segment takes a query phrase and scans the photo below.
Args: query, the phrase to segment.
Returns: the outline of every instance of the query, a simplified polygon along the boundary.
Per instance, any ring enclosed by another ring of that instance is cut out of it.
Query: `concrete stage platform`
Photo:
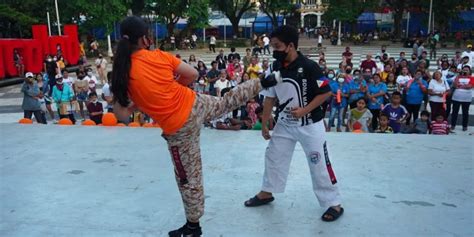
[[[202,146],[206,200],[206,213],[202,220],[204,237],[253,237],[372,236],[474,236],[473,136],[386,135],[370,134],[329,134],[328,138],[331,157],[344,200],[345,215],[335,223],[325,223],[320,220],[323,209],[319,207],[312,191],[308,168],[302,149],[298,146],[294,155],[286,192],[276,195],[276,201],[271,205],[251,209],[243,207],[243,202],[259,190],[263,171],[263,156],[267,142],[262,139],[258,131],[233,132],[202,129]],[[0,130],[0,237],[67,236],[167,236],[168,231],[183,224],[184,216],[181,200],[174,180],[171,161],[159,129],[140,128],[72,127],[1,124]]]

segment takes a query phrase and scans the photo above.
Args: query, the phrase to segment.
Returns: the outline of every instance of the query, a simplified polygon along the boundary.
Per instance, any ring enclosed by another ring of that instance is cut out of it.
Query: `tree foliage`
[[[219,10],[224,13],[224,15],[228,18],[232,25],[234,35],[239,35],[239,27],[238,25],[240,20],[245,12],[249,11],[251,9],[256,7],[256,6],[255,2],[251,2],[250,0],[213,0],[213,3],[215,7]]]
[[[274,28],[278,27],[278,17],[280,14],[285,15],[294,10],[295,5],[291,3],[287,0],[259,0],[260,6],[260,10],[266,14],[271,20]]]
[[[470,5],[469,1],[462,0],[458,0],[440,1],[433,0],[432,11],[436,17],[435,21],[435,25],[438,25],[442,29],[446,28],[448,24],[450,19],[454,19],[458,18],[459,11],[463,9],[467,9]],[[403,17],[403,13],[412,9],[416,9],[423,12],[429,13],[430,1],[421,1],[399,0],[386,0],[385,3],[388,6],[393,10],[394,14],[394,31],[395,35],[400,36],[401,32],[401,22]]]
[[[340,20],[340,21],[353,23],[357,21],[358,17],[365,11],[375,9],[380,1],[374,0],[329,0],[329,6],[327,10],[323,16],[326,20]]]
[[[168,31],[170,35],[174,30],[176,24],[180,18],[187,18],[187,26],[184,32],[197,28],[201,28],[207,26],[208,18],[208,8],[209,0],[162,0],[158,1],[148,2],[145,13],[151,16],[155,16],[157,20],[162,22],[167,25]]]

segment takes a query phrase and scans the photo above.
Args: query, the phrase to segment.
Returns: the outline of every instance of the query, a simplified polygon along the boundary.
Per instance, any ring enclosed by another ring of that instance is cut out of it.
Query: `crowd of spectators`
[[[368,53],[360,65],[354,65],[350,47],[346,47],[341,56],[341,61],[338,68],[327,68],[324,52],[320,52],[318,61],[324,75],[330,82],[333,97],[325,103],[329,117],[326,129],[330,131],[334,126],[338,132],[423,133],[452,133],[456,127],[459,110],[462,109],[462,130],[467,130],[469,115],[468,113],[472,98],[472,85],[469,78],[472,74],[472,67],[474,63],[474,53],[470,44],[464,52],[456,51],[455,56],[451,58],[444,54],[438,59],[433,51],[428,59],[428,52],[424,47],[424,42],[420,40],[415,42],[412,52],[400,52],[398,56],[390,55],[387,51],[386,46],[382,46],[379,52]],[[39,121],[46,122],[45,114],[48,113],[54,121],[55,117],[51,104],[55,102],[59,118],[68,117],[74,122],[76,111],[83,120],[87,111],[91,119],[100,124],[100,117],[104,110],[99,110],[96,86],[99,82],[103,85],[101,98],[106,104],[106,110],[111,111],[112,99],[106,74],[107,62],[99,52],[95,63],[98,80],[92,69],[81,68],[76,72],[77,78],[72,78],[64,68],[67,63],[63,61],[61,55],[48,55],[45,61],[44,73],[36,75],[36,81],[27,76],[24,86],[25,98],[29,96],[39,101],[43,117]],[[208,65],[192,53],[188,58],[181,58],[180,54],[175,55],[194,67],[200,73],[196,81],[191,86],[196,92],[220,97],[237,85],[248,80],[258,79],[261,75],[269,72],[271,66],[267,58],[259,56],[270,52],[268,36],[263,35],[257,39],[254,49],[248,48],[242,56],[232,47],[227,55],[224,49],[220,49],[214,60]],[[259,96],[228,115],[206,124],[217,129],[256,129],[260,127],[263,96]],[[25,117],[30,117],[38,111],[24,105]],[[437,70],[430,74],[429,65],[437,65]],[[209,50],[214,51],[215,45],[210,44]],[[39,93],[35,95],[35,84],[39,89]],[[135,115],[143,118],[148,119],[146,115]],[[439,132],[443,127],[445,132]]]

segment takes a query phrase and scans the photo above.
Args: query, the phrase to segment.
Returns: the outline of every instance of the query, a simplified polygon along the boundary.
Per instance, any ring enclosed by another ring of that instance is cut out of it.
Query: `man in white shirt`
[[[216,37],[212,35],[211,34],[209,46],[209,51],[212,51],[213,53],[217,52],[215,51],[216,41]]]
[[[68,72],[67,70],[63,70],[62,73],[63,79],[63,83],[69,85],[72,89],[73,87],[73,83],[75,82],[75,78],[71,77]]]
[[[264,52],[265,55],[267,50],[269,54],[271,54],[269,49],[270,45],[270,40],[264,33],[263,36],[263,38],[264,48],[263,50]]]
[[[461,57],[465,57],[465,56],[469,57],[469,60],[467,64],[468,64],[471,68],[472,69],[474,65],[474,51],[472,51],[472,44],[468,44],[467,46],[467,50],[462,53]]]

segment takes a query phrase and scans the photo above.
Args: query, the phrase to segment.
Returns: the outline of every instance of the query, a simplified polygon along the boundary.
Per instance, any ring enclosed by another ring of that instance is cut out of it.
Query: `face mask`
[[[385,51],[383,48],[382,53],[385,53],[386,50]]]
[[[52,59],[50,58],[47,59],[48,62],[52,62]]]
[[[52,58],[55,60],[53,61],[57,61],[57,58],[56,57]]]
[[[280,51],[274,50],[273,53],[273,58],[274,58],[278,61],[283,62],[286,58],[288,54],[288,53],[284,51],[286,50]]]
[[[99,100],[96,99],[92,100],[92,104],[93,102],[94,104],[98,102],[98,101]]]
[[[369,80],[371,76],[369,75],[364,75],[364,80]],[[357,80],[356,77],[355,79]]]
[[[330,79],[334,78],[334,74],[328,74],[328,78]]]
[[[87,74],[88,76],[92,76],[92,72],[88,72]]]
[[[99,59],[102,59],[102,56],[99,56]]]
[[[349,74],[353,71],[351,69],[347,69],[346,72],[348,74]]]
[[[359,79],[359,75],[355,75],[353,78],[354,80],[358,80]]]
[[[344,78],[338,78],[338,82],[340,83],[344,83]]]

